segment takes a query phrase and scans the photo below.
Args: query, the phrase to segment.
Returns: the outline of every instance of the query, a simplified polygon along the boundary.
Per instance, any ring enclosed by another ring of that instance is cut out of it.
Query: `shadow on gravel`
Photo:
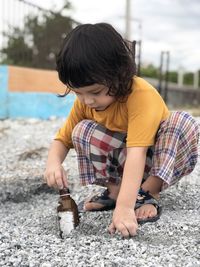
[[[43,184],[33,185],[35,186],[31,189],[27,191],[23,191],[23,187],[22,190],[19,192],[15,191],[15,192],[7,190],[6,189],[0,198],[1,202],[4,203],[8,201],[11,202],[18,203],[23,202],[27,202],[31,200],[29,199],[35,195],[39,195],[43,193],[53,194],[57,194],[55,190],[55,189],[48,187],[48,185],[44,183]]]
[[[39,147],[41,148],[37,148],[32,150],[26,151],[20,154],[18,160],[20,161],[24,161],[28,159],[41,159],[43,154],[47,151],[47,148],[43,147]]]

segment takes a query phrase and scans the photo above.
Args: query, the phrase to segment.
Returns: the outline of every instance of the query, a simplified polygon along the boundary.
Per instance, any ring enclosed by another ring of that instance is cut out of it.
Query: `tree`
[[[168,78],[170,82],[177,83],[178,81],[178,75],[177,71],[170,71],[169,74],[169,78]]]
[[[3,33],[8,39],[7,46],[2,48],[1,52],[4,58],[1,63],[6,64],[10,64],[14,65],[31,67],[49,69],[55,69],[55,58],[60,48],[62,42],[65,37],[73,28],[79,24],[78,22],[74,21],[71,17],[62,15],[65,11],[70,9],[71,5],[67,0],[65,4],[62,8],[62,12],[47,12],[43,11],[41,17],[34,15],[25,17],[25,21],[23,30],[17,27],[12,27],[8,33]]]
[[[190,72],[186,72],[184,75],[184,84],[189,85],[193,85],[194,73]]]
[[[152,78],[158,78],[158,70],[153,64],[149,64],[149,65],[141,67],[141,76]]]

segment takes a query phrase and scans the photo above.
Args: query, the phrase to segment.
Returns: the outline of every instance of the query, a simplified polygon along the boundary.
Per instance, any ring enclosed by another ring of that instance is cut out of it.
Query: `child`
[[[181,177],[192,172],[197,161],[199,132],[198,125],[192,117],[185,112],[174,112],[170,113],[162,98],[154,88],[144,80],[136,76],[136,70],[133,56],[127,44],[111,25],[104,23],[79,25],[66,38],[57,59],[57,68],[60,80],[67,86],[67,93],[72,90],[77,96],[70,114],[64,125],[58,132],[50,148],[45,174],[45,178],[49,186],[54,186],[60,188],[67,186],[67,178],[62,164],[70,148],[74,147],[77,153],[80,179],[83,185],[90,184],[100,184],[107,188],[103,194],[92,197],[90,201],[86,201],[82,207],[85,211],[93,211],[114,209],[111,223],[108,231],[113,234],[116,230],[124,236],[135,236],[139,223],[151,222],[159,219],[161,208],[158,202],[160,191],[179,181]]]

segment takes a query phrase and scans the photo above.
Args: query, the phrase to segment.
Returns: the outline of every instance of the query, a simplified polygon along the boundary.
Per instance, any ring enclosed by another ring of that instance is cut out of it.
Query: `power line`
[[[25,0],[16,0],[30,6],[39,9],[37,10],[48,12],[53,13],[55,13],[50,10],[46,9],[45,9],[37,5]]]

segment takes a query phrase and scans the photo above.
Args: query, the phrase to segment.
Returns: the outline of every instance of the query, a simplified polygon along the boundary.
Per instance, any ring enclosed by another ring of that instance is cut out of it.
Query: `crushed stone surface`
[[[163,266],[169,267],[182,266],[200,267],[200,161],[192,173],[176,185],[161,193],[161,202],[163,210],[160,220],[155,223],[148,223],[139,227],[137,236],[126,239],[117,234],[112,236],[108,233],[107,229],[112,217],[112,211],[106,212],[89,212],[81,215],[81,224],[64,240],[60,239],[57,223],[56,210],[58,202],[58,195],[56,191],[47,187],[43,180],[43,174],[49,145],[58,128],[63,124],[63,119],[52,118],[48,120],[30,119],[6,120],[0,121],[0,204],[0,266],[32,267],[87,266],[103,267],[128,266],[158,267]],[[75,153],[72,149],[64,164],[65,169],[69,169],[69,182],[73,197],[77,202],[102,189],[96,186],[79,187],[77,165]],[[196,119],[200,122],[200,118]]]

